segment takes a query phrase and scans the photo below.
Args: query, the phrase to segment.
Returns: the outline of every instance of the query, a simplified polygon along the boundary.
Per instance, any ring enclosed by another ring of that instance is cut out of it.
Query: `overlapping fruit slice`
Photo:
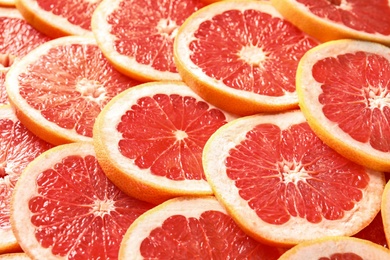
[[[353,260],[366,259],[390,259],[390,252],[388,249],[366,240],[341,236],[343,237],[329,237],[306,242],[300,244],[294,247],[282,255],[278,260],[290,260],[313,259],[349,259]]]
[[[113,97],[124,90],[139,84],[136,80],[127,77],[115,70],[101,52],[93,37],[81,36],[68,36],[46,42],[23,57],[18,63],[13,65],[7,74],[6,81],[7,94],[10,102],[16,110],[17,116],[26,127],[38,136],[47,141],[54,144],[61,144],[79,141],[91,141],[92,135],[92,130],[95,119],[107,102]]]
[[[295,75],[299,59],[309,49],[317,45],[317,41],[308,36],[282,17],[268,1],[222,1],[207,6],[190,16],[180,28],[176,37],[174,47],[174,56],[179,73],[185,82],[207,101],[224,110],[239,115],[246,115],[268,111],[281,111],[297,107],[298,101],[295,89]]]
[[[20,177],[14,190],[11,203],[11,222],[14,233],[24,252],[34,259],[117,259],[121,240],[131,223],[140,215],[155,206],[128,196],[121,191],[109,181],[97,162],[93,145],[88,143],[74,143],[57,146],[42,154],[29,164]]]
[[[92,36],[91,25],[91,17],[97,6],[102,0],[92,0],[94,1],[84,0],[77,1],[67,0],[58,1],[56,0],[15,0],[15,6],[23,16],[33,27],[49,36],[54,38],[72,35],[87,35]]]
[[[121,244],[120,251],[120,259],[221,259],[253,259],[276,260],[285,250],[278,248],[264,245],[249,237],[240,229],[214,197],[204,196],[206,197],[184,197],[171,199],[140,216],[129,228]]]
[[[10,209],[11,195],[18,179],[22,172],[31,161],[43,152],[51,148],[51,145],[38,138],[25,128],[16,117],[11,107],[7,105],[2,105],[0,108],[0,254],[7,252],[13,252],[21,250],[15,237],[11,229],[10,218]]]
[[[297,89],[300,107],[313,130],[325,143],[344,156],[355,162],[370,168],[383,171],[390,171],[390,72],[390,49],[380,44],[354,40],[338,40],[322,44],[307,52],[300,61],[297,76]]]
[[[93,138],[98,160],[106,174],[115,184],[128,194],[137,198],[150,202],[159,203],[176,196],[191,195],[208,195],[212,194],[211,188],[205,178],[201,158],[204,145],[210,136],[221,126],[230,121],[233,117],[221,110],[214,107],[203,100],[182,82],[161,82],[145,83],[122,92],[111,100],[99,115],[94,127]]]
[[[289,246],[325,236],[352,236],[365,227],[375,218],[380,209],[381,198],[385,183],[384,174],[363,167],[348,160],[323,143],[310,128],[300,110],[276,114],[247,116],[234,120],[223,126],[212,135],[204,147],[203,160],[205,174],[216,196],[242,229],[255,238],[266,243]]]
[[[92,19],[92,30],[101,49],[106,56],[118,70],[125,74],[142,81],[169,80],[181,80],[180,76],[177,71],[173,57],[173,42],[179,28],[188,16],[205,5],[199,0],[162,0],[158,1],[136,0],[104,0],[98,7],[94,13]]]
[[[326,41],[340,39],[349,39],[349,38],[366,40],[386,44],[390,44],[390,3],[386,0],[371,1],[359,0],[334,0],[330,1],[322,0],[271,0],[272,3],[279,12],[290,21],[302,30],[322,41]]]

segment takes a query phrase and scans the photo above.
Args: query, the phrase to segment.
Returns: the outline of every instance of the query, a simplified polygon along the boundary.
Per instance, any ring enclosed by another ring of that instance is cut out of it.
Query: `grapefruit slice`
[[[169,200],[142,215],[131,225],[122,241],[120,249],[120,259],[259,259],[276,260],[281,254],[282,250],[278,248],[264,245],[247,236],[235,223],[215,198],[216,197],[182,197]]]
[[[384,174],[365,168],[346,159],[323,143],[310,128],[303,115],[299,110],[282,113],[247,116],[232,121],[218,129],[210,138],[205,146],[202,160],[206,176],[216,196],[241,228],[254,238],[265,243],[286,246],[290,246],[306,241],[326,236],[352,236],[370,224],[380,210],[381,198],[385,183]]]
[[[33,259],[117,259],[121,240],[131,223],[140,215],[154,206],[148,203],[137,200],[126,195],[122,192],[107,179],[96,160],[93,145],[88,143],[74,143],[57,146],[42,154],[29,164],[20,177],[15,187],[11,203],[11,222],[14,233],[22,249]]]
[[[211,188],[205,179],[201,159],[203,147],[207,140],[214,131],[234,117],[214,107],[203,100],[182,82],[160,82],[145,83],[122,92],[111,100],[98,116],[94,127],[93,138],[98,160],[106,174],[115,184],[128,194],[137,198],[157,204],[174,197],[188,195],[208,195],[212,194]]]
[[[71,0],[60,1],[54,0],[15,0],[15,6],[26,20],[30,24],[36,29],[53,38],[72,35],[92,36],[91,25],[91,18],[94,11],[101,0],[81,0],[76,2]]]
[[[381,260],[390,258],[390,252],[388,249],[366,240],[348,237],[326,237],[328,238],[319,239],[302,243],[285,252],[278,260],[291,260],[314,259],[347,259],[351,260],[368,259],[374,259]]]
[[[105,55],[113,64],[118,70],[125,74],[142,81],[171,80],[181,80],[176,68],[173,57],[173,42],[179,27],[190,14],[204,6],[200,0],[164,0],[158,2],[142,0],[106,0],[101,2],[93,15],[92,20],[92,29],[99,46]]]
[[[17,241],[12,231],[10,221],[10,209],[11,195],[14,189],[16,183],[20,175],[24,169],[32,160],[43,152],[51,148],[51,145],[38,138],[25,128],[16,117],[12,108],[8,105],[2,105],[0,108],[0,254],[8,252],[12,252],[21,251]]]
[[[344,156],[353,161],[367,167],[381,171],[390,171],[390,105],[389,101],[390,79],[389,69],[390,65],[390,49],[380,44],[354,40],[338,40],[325,43],[308,51],[300,61],[297,74],[297,90],[301,109],[313,130],[325,143]]]
[[[24,57],[8,71],[5,84],[10,102],[16,110],[17,116],[27,128],[41,138],[55,145],[78,141],[87,142],[92,141],[92,130],[95,119],[107,102],[113,97],[124,90],[139,84],[136,80],[127,77],[115,70],[101,52],[93,37],[81,36],[68,36],[53,40],[39,46]]]
[[[247,115],[262,112],[271,111],[275,112],[297,107],[298,101],[295,89],[295,75],[299,59],[307,50],[317,45],[316,41],[305,34],[282,17],[268,1],[221,1],[205,7],[191,15],[179,29],[174,46],[174,56],[179,73],[184,81],[205,100],[226,111],[240,115]]]
[[[344,0],[321,1],[313,0],[271,0],[272,3],[279,12],[290,21],[302,30],[321,41],[325,41],[349,38],[378,42],[385,44],[390,44],[390,2],[381,0],[375,1],[356,0],[358,1]]]

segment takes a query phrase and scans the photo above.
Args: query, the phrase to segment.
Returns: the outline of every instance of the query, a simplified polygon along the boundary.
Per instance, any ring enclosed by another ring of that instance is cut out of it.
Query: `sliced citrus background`
[[[22,172],[31,161],[43,152],[51,148],[51,145],[38,138],[25,128],[16,117],[11,107],[7,105],[2,105],[0,108],[0,254],[8,252],[16,252],[21,250],[11,228],[10,217],[10,211],[11,195],[18,179]]]
[[[105,55],[119,71],[134,78],[144,81],[167,80],[181,80],[176,68],[173,57],[173,42],[178,29],[189,15],[205,5],[199,0],[163,0],[158,2],[142,0],[104,0],[98,7],[94,13],[92,19],[92,29],[99,46]]]
[[[115,184],[131,196],[157,204],[175,196],[192,195],[208,195],[212,194],[211,188],[205,178],[201,159],[203,146],[214,131],[234,117],[204,101],[182,82],[160,82],[143,83],[119,94],[109,102],[99,115],[94,127],[93,138],[98,160],[106,174]]]
[[[127,196],[109,181],[100,167],[95,156],[93,145],[88,143],[73,143],[58,146],[51,149],[42,154],[27,166],[16,184],[12,198],[11,211],[11,220],[13,231],[22,249],[31,257],[35,259],[117,259],[121,240],[131,223],[140,215],[155,206]]]
[[[327,259],[347,259],[351,260],[370,259],[376,259],[378,260],[390,258],[390,250],[369,241],[362,239],[340,236],[342,237],[328,237],[302,243],[294,247],[282,255],[278,260],[291,260],[314,259],[326,260]]]
[[[41,138],[55,145],[79,141],[92,141],[92,130],[95,119],[107,102],[113,97],[124,90],[139,84],[139,82],[125,76],[114,69],[99,49],[93,37],[81,36],[68,36],[52,40],[41,45],[26,55],[7,72],[6,85],[9,101],[16,110],[17,116],[27,128]]]
[[[247,116],[232,121],[218,129],[210,138],[205,146],[202,160],[206,176],[215,194],[241,228],[256,239],[265,243],[287,246],[326,236],[352,236],[370,224],[380,210],[381,198],[385,183],[384,174],[365,168],[346,159],[323,143],[310,128],[300,110],[285,113]]]
[[[181,76],[186,83],[205,100],[226,111],[240,115],[247,115],[261,112],[280,111],[293,108],[297,108],[298,100],[295,89],[295,75],[299,59],[307,50],[317,45],[317,41],[311,38],[283,18],[268,1],[222,1],[207,6],[191,15],[179,29],[174,46],[174,54],[176,65]]]
[[[78,1],[66,0],[59,1],[55,0],[15,0],[15,6],[27,21],[36,29],[51,37],[55,38],[72,35],[92,35],[91,26],[91,17],[97,6],[102,0],[82,0]]]
[[[120,259],[206,259],[259,259],[276,260],[284,250],[279,248],[264,245],[249,237],[241,230],[214,197],[185,197],[175,198],[165,202],[148,211],[142,215],[131,225],[122,241],[120,249]]]
[[[390,3],[385,0],[373,1],[357,0],[353,1],[349,0],[334,0],[330,1],[320,0],[270,0],[275,7],[286,19],[290,21],[302,30],[322,41],[342,39],[358,39],[382,43],[385,44],[390,44]]]
[[[308,51],[300,61],[297,74],[297,89],[300,107],[313,130],[325,143],[344,156],[355,162],[376,170],[385,171],[390,171],[390,116],[389,93],[390,87],[388,83],[390,79],[389,69],[390,65],[390,49],[380,44],[354,40],[338,40],[322,44]]]

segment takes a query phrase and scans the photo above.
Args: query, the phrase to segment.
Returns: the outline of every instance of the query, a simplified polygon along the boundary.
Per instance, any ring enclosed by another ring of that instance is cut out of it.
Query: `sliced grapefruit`
[[[382,246],[386,248],[389,248],[389,243],[388,245],[384,230],[384,225],[382,215],[380,211],[370,224],[360,231],[354,235],[354,237],[363,239],[368,240]]]
[[[172,199],[148,211],[142,215],[131,225],[122,241],[120,249],[120,259],[240,259],[259,259],[276,260],[284,251],[278,248],[264,245],[249,237],[239,228],[215,198],[216,197],[182,197]]]
[[[72,35],[87,35],[92,36],[91,25],[91,18],[94,11],[101,0],[81,0],[79,1],[65,0],[60,1],[56,0],[15,0],[15,5],[16,7],[27,21],[36,29],[53,38]]]
[[[202,160],[207,179],[217,197],[240,227],[253,237],[265,243],[287,246],[326,236],[352,236],[370,224],[380,210],[381,198],[385,183],[384,174],[365,168],[346,159],[323,143],[310,128],[300,110],[282,113],[247,116],[234,120],[223,126],[212,135],[205,146]]]
[[[325,41],[349,38],[378,42],[389,45],[390,43],[390,2],[381,0],[377,1],[354,0],[356,1],[346,0],[334,0],[328,1],[306,0],[270,0],[276,9],[288,20],[307,33],[315,37],[321,41]]]
[[[17,241],[12,231],[10,221],[10,207],[11,195],[14,189],[16,183],[20,175],[27,165],[35,158],[43,152],[51,148],[51,145],[38,138],[25,128],[16,117],[11,107],[3,104],[0,108],[0,254],[8,252],[12,252],[21,251]]]
[[[94,127],[93,138],[98,160],[106,174],[115,184],[128,194],[137,198],[157,204],[173,197],[188,195],[208,195],[212,194],[211,188],[205,179],[201,159],[203,147],[212,133],[221,126],[233,118],[233,117],[205,102],[182,82],[165,82],[161,81],[142,84],[119,94],[111,100],[99,115]]]
[[[281,111],[297,107],[298,101],[295,89],[295,75],[299,59],[307,50],[317,45],[317,41],[309,37],[283,18],[268,1],[221,1],[205,7],[191,15],[179,29],[174,46],[174,56],[179,73],[185,82],[207,101],[224,110],[239,115],[246,115],[268,111]]]
[[[325,43],[307,52],[300,61],[297,76],[297,89],[300,107],[313,130],[325,143],[344,156],[353,161],[370,168],[382,171],[390,171],[390,76],[389,72],[390,66],[390,49],[380,44],[354,40],[338,40]]]
[[[88,143],[74,143],[57,146],[42,154],[29,164],[20,177],[14,190],[11,203],[11,220],[12,228],[17,239],[24,252],[34,259],[117,259],[121,240],[131,223],[140,215],[153,207],[153,205],[127,196],[109,181],[100,167],[95,156],[93,145]]]
[[[15,109],[18,117],[27,128],[41,138],[55,145],[79,141],[88,142],[92,140],[92,130],[95,119],[107,102],[113,97],[122,91],[138,84],[139,82],[123,75],[113,68],[98,47],[93,37],[81,36],[68,36],[53,40],[41,45],[32,51],[11,68],[7,74],[6,83],[8,98]]]
[[[285,252],[278,260],[291,260],[314,259],[325,260],[329,259],[336,260],[336,259],[355,260],[367,259],[378,260],[390,259],[390,250],[367,240],[348,237],[326,237],[328,238],[319,239],[302,243]]]
[[[92,20],[92,30],[101,49],[106,56],[118,70],[125,74],[142,81],[169,80],[181,80],[176,68],[173,57],[173,41],[179,27],[190,14],[204,6],[200,0],[165,0],[156,2],[143,0],[106,0],[101,2],[93,15]]]

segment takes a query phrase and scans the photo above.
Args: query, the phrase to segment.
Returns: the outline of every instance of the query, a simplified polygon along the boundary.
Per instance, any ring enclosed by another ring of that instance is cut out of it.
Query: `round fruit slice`
[[[390,171],[390,105],[389,101],[390,81],[390,49],[380,44],[354,40],[338,40],[322,44],[307,52],[300,61],[297,76],[297,89],[300,107],[313,130],[325,143],[349,159],[370,168],[382,171]]]
[[[14,233],[23,250],[34,259],[117,259],[121,240],[132,222],[140,215],[154,206],[150,204],[127,196],[109,181],[100,167],[95,156],[93,145],[88,143],[72,143],[55,147],[44,153],[31,162],[20,177],[14,190],[11,203],[11,222]]]
[[[27,22],[16,8],[9,7],[11,8],[0,7],[0,62],[4,67],[8,67],[14,62],[15,58],[25,56],[29,52],[41,44],[51,40],[51,38],[42,33],[38,31]]]
[[[168,201],[143,214],[131,225],[122,241],[120,249],[120,259],[265,259],[269,260],[276,259],[280,256],[283,251],[278,248],[264,245],[247,236],[235,223],[215,198],[216,197],[187,197],[175,198]]]
[[[185,195],[208,195],[212,194],[211,188],[205,179],[201,159],[203,147],[209,137],[221,126],[231,119],[231,116],[205,102],[183,83],[179,82],[153,82],[145,83],[123,92],[111,100],[99,115],[94,127],[93,138],[98,159],[107,176],[119,187],[128,194],[137,198],[150,202],[159,203],[173,197]]]
[[[282,17],[269,2],[261,1],[222,1],[207,6],[191,15],[179,29],[174,46],[175,61],[179,72],[185,82],[207,101],[224,110],[239,115],[247,115],[267,111],[281,111],[297,107],[298,101],[295,89],[295,75],[299,59],[307,50],[317,45],[317,42],[306,35]]]
[[[142,0],[104,0],[98,7],[94,13],[92,19],[92,29],[99,46],[105,55],[114,65],[118,70],[125,74],[142,81],[169,80],[181,80],[176,68],[173,57],[173,42],[179,27],[190,14],[204,6],[200,0],[163,0],[158,2]]]
[[[72,35],[87,35],[92,36],[91,25],[91,17],[97,6],[102,0],[79,0],[81,1],[64,0],[60,1],[56,0],[15,0],[15,6],[23,16],[33,27],[51,37],[55,38]]]
[[[204,147],[203,163],[206,176],[216,196],[241,228],[256,239],[265,243],[287,246],[326,236],[351,236],[366,227],[375,217],[380,210],[381,198],[385,183],[384,173],[367,169],[346,159],[323,143],[310,128],[301,112],[297,110],[278,114],[248,116],[234,120],[223,126],[212,135]]]
[[[139,82],[123,75],[113,68],[101,52],[93,37],[79,36],[69,36],[53,40],[43,44],[25,56],[8,71],[6,79],[6,85],[9,101],[15,108],[18,117],[24,125],[39,137],[55,145],[80,141],[92,141],[92,130],[95,119],[107,102],[113,97],[122,91],[138,84]]]
[[[354,260],[365,259],[390,259],[390,252],[388,249],[366,240],[348,237],[328,237],[321,239],[305,242],[298,245],[289,250],[280,257],[279,260],[291,260],[314,259],[347,259]]]
[[[378,42],[386,44],[390,44],[390,2],[381,0],[380,1],[350,0],[334,0],[330,1],[306,0],[271,0],[272,3],[279,12],[290,21],[302,30],[322,41],[350,38]]]
[[[16,239],[11,230],[10,215],[10,209],[11,195],[14,189],[16,183],[20,175],[26,166],[35,158],[43,152],[51,148],[51,145],[38,138],[25,128],[16,117],[11,107],[3,104],[0,108],[0,254],[7,252],[15,252],[21,250]]]

